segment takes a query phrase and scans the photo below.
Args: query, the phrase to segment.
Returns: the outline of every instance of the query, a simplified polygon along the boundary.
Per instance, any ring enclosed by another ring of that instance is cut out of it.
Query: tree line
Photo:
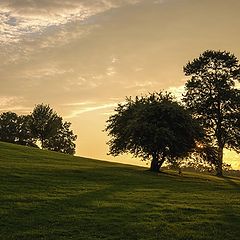
[[[151,164],[150,169],[156,172],[160,171],[163,163],[167,162],[172,165],[179,166],[183,160],[188,160],[192,164],[193,160],[198,163],[204,162],[213,166],[218,176],[223,176],[223,149],[226,148],[240,153],[240,90],[236,87],[236,83],[240,81],[240,68],[238,59],[231,52],[221,51],[207,50],[197,58],[187,63],[183,69],[186,76],[189,77],[185,85],[185,92],[182,97],[181,101],[178,102],[172,94],[167,92],[151,93],[145,96],[138,96],[134,98],[126,98],[125,102],[121,104],[115,109],[115,113],[109,118],[105,129],[110,137],[108,144],[110,148],[109,153],[115,156],[124,153],[130,153],[145,160],[150,160]]]
[[[45,149],[59,152],[73,155],[75,152],[75,145],[74,141],[76,141],[77,137],[70,128],[71,124],[70,122],[63,121],[62,117],[60,117],[49,105],[37,104],[30,115],[18,115],[13,112],[5,112],[0,115],[0,141],[35,147],[38,147],[39,144],[42,149]]]

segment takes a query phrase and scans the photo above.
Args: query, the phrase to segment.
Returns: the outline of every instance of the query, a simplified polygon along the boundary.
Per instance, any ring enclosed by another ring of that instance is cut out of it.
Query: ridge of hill
[[[78,157],[27,147],[0,142],[0,239],[8,240],[31,239],[94,239],[172,239],[176,240],[190,239],[194,240],[201,239],[208,240],[219,239],[238,240],[240,233],[240,179],[235,177],[217,178],[217,177],[192,173],[184,173],[181,177],[172,172],[157,174],[149,172],[144,168]]]

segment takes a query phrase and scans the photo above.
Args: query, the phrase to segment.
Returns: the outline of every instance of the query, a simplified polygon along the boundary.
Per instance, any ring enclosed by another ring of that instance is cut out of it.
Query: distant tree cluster
[[[62,118],[52,109],[51,109],[49,105],[40,104],[36,105],[31,115],[23,115],[19,116],[15,113],[11,112],[5,112],[0,115],[0,141],[36,147],[38,147],[37,142],[39,141],[41,145],[41,148],[73,155],[75,152],[75,145],[74,141],[76,141],[77,137],[70,128],[71,124],[70,122],[64,122]]]
[[[110,154],[116,156],[123,153],[128,152],[145,160],[151,159],[151,165],[150,170],[159,172],[162,165],[165,161],[176,167],[180,167],[182,158],[188,159],[191,165],[193,157],[199,163],[194,166],[203,166],[207,165],[215,168],[217,175],[222,176],[224,167],[230,167],[223,164],[223,148],[233,149],[240,154],[240,91],[236,86],[236,82],[240,80],[240,68],[238,60],[233,54],[225,51],[213,51],[208,50],[201,54],[199,58],[195,59],[184,67],[184,72],[186,76],[191,76],[185,85],[185,94],[183,95],[182,102],[178,103],[170,93],[155,93],[133,99],[128,97],[124,104],[119,104],[115,110],[115,114],[111,116],[107,122],[106,130],[111,138],[108,143],[110,148]]]

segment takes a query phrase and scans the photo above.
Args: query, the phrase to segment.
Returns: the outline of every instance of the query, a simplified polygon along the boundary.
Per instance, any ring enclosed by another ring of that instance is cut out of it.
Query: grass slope
[[[149,239],[205,239],[231,240],[240,238],[240,178],[225,178],[221,179],[211,176],[203,176],[191,173],[180,176],[170,173],[157,175],[149,172],[143,168],[110,163],[77,157],[68,156],[61,154],[4,143],[0,143],[0,239],[6,240],[39,239],[55,240],[68,239]]]

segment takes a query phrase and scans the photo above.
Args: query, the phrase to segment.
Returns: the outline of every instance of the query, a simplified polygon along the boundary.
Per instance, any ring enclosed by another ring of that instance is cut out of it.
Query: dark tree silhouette
[[[39,104],[40,105],[36,105],[31,115],[31,119],[30,128],[32,133],[34,137],[40,140],[42,149],[43,148],[45,148],[45,142],[50,138],[56,135],[58,131],[58,130],[61,126],[62,120],[57,114],[49,105]]]
[[[63,122],[65,123],[61,123],[61,125],[58,129],[56,135],[53,136],[46,140],[45,145],[45,146],[48,150],[55,151],[59,152],[73,155],[75,152],[75,148],[76,146],[74,142],[77,138],[77,135],[74,135],[73,131],[71,130],[70,129],[71,123],[69,122]]]
[[[15,113],[11,112],[2,113],[0,116],[0,141],[8,142],[13,143],[35,147],[38,147],[36,143],[37,139],[41,141],[41,147],[50,150],[74,155],[76,146],[74,142],[77,138],[77,137],[70,128],[71,124],[70,122],[63,122],[61,117],[57,115],[57,113],[47,105],[39,104],[34,109],[32,115],[25,115],[19,116]]]
[[[218,176],[222,176],[223,152],[224,147],[230,149],[240,152],[240,90],[235,87],[235,83],[240,80],[240,67],[237,58],[231,53],[224,51],[217,51],[207,50],[197,58],[187,64],[184,68],[185,75],[191,77],[185,85],[186,93],[183,98],[183,100],[186,104],[187,108],[193,113],[193,117],[199,120],[205,131],[205,136],[212,149],[217,148],[217,155],[216,168]]]
[[[29,115],[25,116],[19,116],[15,113],[11,112],[5,112],[0,115],[0,141],[8,142],[23,145],[33,146],[36,147],[35,140],[31,133],[30,126],[29,127],[30,121],[30,117]]]
[[[30,146],[35,147],[37,147],[36,142],[36,140],[32,134],[30,127],[31,120],[31,116],[29,115],[20,115],[22,116],[18,116],[17,125],[16,143],[18,144]]]
[[[116,156],[123,153],[128,152],[145,160],[151,159],[151,165],[150,169],[153,171],[159,171],[164,161],[168,160],[168,161],[185,156],[192,150],[195,148],[196,142],[201,136],[200,128],[196,121],[194,121],[187,111],[175,101],[169,93],[163,93],[154,93],[147,96],[137,97],[135,99],[127,98],[125,104],[119,104],[115,110],[115,114],[111,116],[107,122],[106,130],[111,138],[108,143],[110,147],[110,154]]]
[[[17,130],[18,118],[17,114],[12,112],[5,112],[0,115],[0,141],[15,143],[17,134]]]

